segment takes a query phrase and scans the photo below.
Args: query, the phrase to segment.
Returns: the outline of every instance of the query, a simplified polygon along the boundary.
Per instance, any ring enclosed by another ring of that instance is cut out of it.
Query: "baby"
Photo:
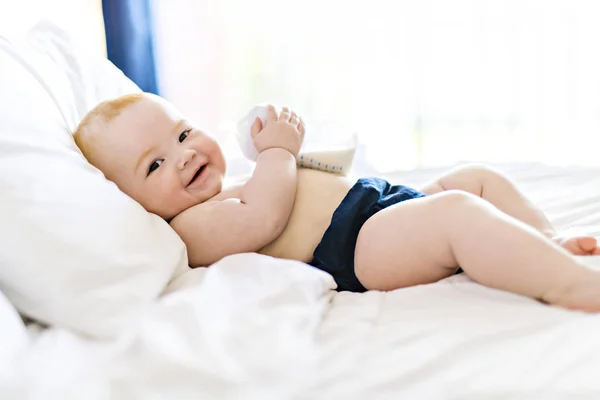
[[[144,93],[127,95],[101,103],[83,118],[74,135],[75,141],[89,162],[98,168],[125,193],[140,203],[146,210],[166,219],[186,244],[191,267],[207,266],[228,255],[245,252],[257,252],[271,256],[302,261],[331,274],[341,291],[389,290],[438,281],[463,270],[474,280],[487,286],[524,295],[566,308],[600,312],[600,273],[583,266],[574,255],[599,255],[600,251],[593,237],[559,238],[545,216],[526,199],[505,176],[487,167],[470,166],[457,169],[418,189],[392,184],[377,178],[364,178],[352,183],[342,176],[306,169],[297,169],[295,158],[304,139],[304,122],[292,111],[284,107],[279,114],[270,106],[265,124],[256,118],[251,128],[253,142],[259,154],[252,176],[244,183],[224,188],[225,160],[218,143],[179,113],[175,107],[160,97]]]

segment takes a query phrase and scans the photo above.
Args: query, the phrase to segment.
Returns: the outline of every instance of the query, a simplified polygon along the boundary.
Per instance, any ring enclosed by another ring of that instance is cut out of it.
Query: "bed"
[[[349,399],[358,398],[536,398],[597,398],[600,394],[600,316],[553,308],[524,297],[483,287],[462,274],[437,283],[388,292],[338,293],[330,276],[305,264],[250,253],[231,256],[206,269],[187,269],[184,248],[165,223],[147,214],[87,165],[65,133],[98,98],[134,88],[109,66],[98,67],[95,59],[71,49],[71,40],[55,26],[41,23],[27,38],[3,37],[1,59],[15,75],[2,81],[3,110],[15,103],[31,105],[22,115],[16,109],[0,117],[0,170],[5,171],[18,160],[44,166],[45,180],[53,183],[40,192],[22,184],[39,178],[41,166],[24,166],[0,176],[3,205],[0,218],[11,225],[10,233],[4,228],[0,242],[0,312],[2,319],[0,362],[0,398],[83,398],[89,399],[172,398]],[[495,165],[517,181],[526,193],[545,210],[561,232],[600,235],[600,169],[534,164]],[[441,172],[437,169],[424,169],[385,176],[393,182],[418,185]],[[25,72],[18,86],[11,86],[22,66]],[[14,134],[26,124],[33,124],[18,136]],[[24,88],[40,95],[26,97]],[[64,73],[64,85],[56,83]],[[589,264],[599,264],[596,256]]]

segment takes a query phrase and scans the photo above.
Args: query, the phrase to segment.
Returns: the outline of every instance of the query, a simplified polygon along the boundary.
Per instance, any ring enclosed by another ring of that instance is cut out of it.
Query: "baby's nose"
[[[184,150],[179,162],[179,166],[178,164],[179,169],[184,169],[188,164],[190,162],[194,160],[197,154],[195,150],[191,149],[187,149],[185,150]]]

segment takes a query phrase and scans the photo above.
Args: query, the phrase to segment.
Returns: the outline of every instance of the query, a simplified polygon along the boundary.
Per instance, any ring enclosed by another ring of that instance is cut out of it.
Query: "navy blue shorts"
[[[330,224],[313,254],[313,259],[309,264],[332,275],[337,285],[337,291],[365,292],[367,290],[360,282],[356,276],[354,269],[354,257],[357,238],[360,230],[364,223],[374,214],[392,205],[408,200],[426,196],[427,195],[409,187],[398,185],[392,185],[383,179],[375,178],[363,178],[358,180],[350,190],[334,213]]]

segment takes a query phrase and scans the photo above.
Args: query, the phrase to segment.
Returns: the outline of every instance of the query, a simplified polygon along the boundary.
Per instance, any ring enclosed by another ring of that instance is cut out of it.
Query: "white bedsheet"
[[[60,329],[31,325],[27,333],[17,324],[3,325],[2,342],[11,344],[13,351],[3,351],[0,398],[156,398],[254,398],[267,399],[308,398],[336,399],[361,398],[567,398],[600,396],[600,316],[571,312],[543,305],[523,297],[486,288],[461,275],[436,283],[386,293],[372,292],[363,294],[335,293],[332,279],[327,274],[297,262],[278,260],[255,254],[241,254],[225,259],[208,269],[194,269],[173,281],[167,294],[149,308],[143,322],[133,327],[116,342],[93,342]],[[543,208],[560,229],[600,235],[600,170],[536,166],[502,166]],[[439,171],[426,171],[394,175],[393,181],[418,185]],[[0,314],[10,316],[10,305],[0,296]]]

